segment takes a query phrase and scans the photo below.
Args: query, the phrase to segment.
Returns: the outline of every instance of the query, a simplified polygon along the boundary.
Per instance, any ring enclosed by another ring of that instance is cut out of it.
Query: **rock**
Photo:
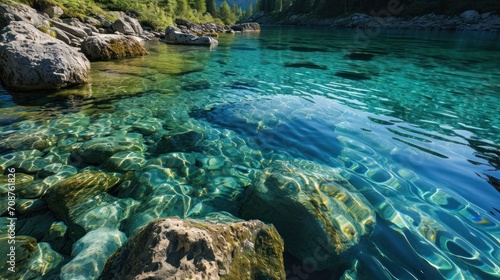
[[[103,167],[108,170],[113,171],[121,172],[130,171],[134,171],[140,169],[146,162],[142,153],[136,152],[122,151],[124,152],[119,152],[110,157],[104,164]]]
[[[88,35],[82,28],[64,23],[52,20],[51,21],[52,25],[55,27],[56,27],[81,39],[85,39]]]
[[[71,40],[70,39],[66,34],[65,32],[60,29],[56,28],[57,27],[52,27],[51,30],[53,30],[55,32],[56,36],[56,38],[60,40],[69,45],[71,44]]]
[[[126,35],[135,35],[135,32],[128,22],[123,19],[117,19],[116,21],[112,23],[112,27],[114,31],[116,31]]]
[[[77,151],[77,155],[84,161],[88,163],[95,164],[101,164],[105,162],[108,158],[117,153],[123,151],[142,151],[144,148],[142,137],[142,135],[130,133],[123,136],[111,136],[107,137],[95,138],[91,140],[84,143]]]
[[[479,13],[475,10],[466,10],[468,11],[464,11],[460,16],[464,21],[464,22],[469,23],[474,23],[478,21],[479,17]]]
[[[207,36],[198,36],[191,34],[181,32],[179,28],[171,26],[168,26],[165,32],[165,40],[167,43],[174,44],[197,45],[201,45],[214,46],[218,45],[218,41],[214,38]]]
[[[261,29],[259,24],[255,22],[251,22],[249,23],[244,23],[232,25],[231,24],[230,28],[235,31],[246,32],[260,32]]]
[[[41,242],[37,244],[36,250],[33,252],[33,256],[25,265],[26,268],[27,269],[15,272],[19,275],[23,275],[27,277],[22,277],[19,279],[38,279],[54,270],[63,262],[64,258],[62,255],[55,251],[51,247],[49,243]]]
[[[140,24],[137,19],[128,16],[124,16],[123,19],[131,26],[135,33],[135,35],[142,35],[144,31],[143,30],[142,26]]]
[[[107,35],[88,36],[82,43],[81,48],[83,53],[92,61],[99,60],[106,60],[122,58],[128,58],[146,55],[149,53],[146,50],[136,38],[132,36],[118,35],[111,34]]]
[[[84,22],[91,25],[96,27],[100,27],[102,25],[101,21],[98,20],[98,19],[88,16],[84,18]]]
[[[62,42],[38,30],[31,25],[24,22],[12,22],[9,26],[3,29],[0,34],[0,78],[5,87],[17,90],[38,90],[42,89],[49,90],[59,89],[88,82],[90,77],[90,64],[87,58],[82,54],[71,48]]]
[[[31,258],[35,255],[37,247],[37,240],[33,237],[21,235],[15,235],[15,255],[14,259],[16,273],[21,270],[25,269],[27,264]],[[0,263],[0,279],[19,279],[16,277],[12,277],[12,272],[7,269],[11,266],[7,261],[7,256],[10,252],[11,243],[9,243],[9,238],[7,234],[2,234],[0,237],[0,253],[3,257],[4,261]]]
[[[375,222],[374,210],[366,199],[347,181],[340,176],[337,170],[309,163],[311,171],[301,166],[278,160],[265,170],[261,174],[248,189],[241,208],[241,216],[246,219],[259,219],[273,224],[285,241],[287,251],[301,260],[313,259],[318,269],[330,268],[334,269],[351,258],[352,248],[357,245],[361,237],[369,235],[373,229]]]
[[[160,141],[157,143],[155,151],[157,154],[161,154],[169,152],[179,152],[192,151],[197,150],[196,146],[203,138],[203,136],[200,132],[193,131],[181,132],[163,135]]]
[[[118,253],[111,258],[106,265],[100,279],[243,279],[285,279],[283,260],[283,242],[274,227],[255,220],[249,221],[241,221],[226,215],[212,215],[204,220],[182,220],[176,217],[154,220],[127,241]]]
[[[117,177],[103,172],[86,170],[70,177],[57,184],[50,187],[44,195],[43,197],[49,207],[57,216],[59,218],[67,222],[68,225],[75,226],[78,231],[77,235],[83,233],[83,228],[74,225],[74,220],[77,213],[74,213],[74,208],[95,196],[105,192],[117,184],[121,180]]]
[[[126,240],[125,236],[122,232],[105,228],[101,228],[88,233],[80,239],[73,245],[72,254],[74,257],[71,261],[62,267],[60,275],[58,279],[64,280],[87,279],[97,279],[108,259]]]
[[[45,13],[51,18],[58,17],[65,13],[64,12],[60,6],[50,6],[46,8],[42,11]]]
[[[43,26],[49,29],[49,24],[48,19],[40,14],[34,9],[30,7],[20,3],[7,0],[0,3],[0,29],[5,27],[10,24],[11,21],[22,21],[30,24],[37,28]]]

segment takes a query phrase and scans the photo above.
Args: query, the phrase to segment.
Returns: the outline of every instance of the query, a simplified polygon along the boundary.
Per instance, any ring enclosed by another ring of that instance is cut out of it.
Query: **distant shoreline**
[[[484,13],[479,13],[473,10],[468,10],[459,15],[451,16],[432,14],[427,14],[409,18],[405,18],[394,16],[373,16],[362,13],[356,13],[342,17],[328,18],[320,18],[316,16],[308,14],[283,16],[283,15],[259,13],[247,19],[247,21],[253,21],[265,26],[275,25],[278,26],[314,26],[331,27],[347,29],[374,29],[417,30],[437,30],[460,31],[464,30],[477,31],[483,31],[500,32],[500,16],[494,14],[490,12]]]

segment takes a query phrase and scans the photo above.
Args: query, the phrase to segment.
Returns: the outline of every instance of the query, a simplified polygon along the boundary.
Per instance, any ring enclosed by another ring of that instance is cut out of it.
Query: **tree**
[[[206,0],[206,11],[212,15],[212,17],[217,17],[217,8],[215,0]]]
[[[253,7],[252,2],[249,2],[246,12],[246,16],[248,17],[252,15],[253,13]]]
[[[218,17],[226,24],[230,24],[234,23],[234,16],[231,11],[231,9],[228,3],[224,0],[220,6],[219,9],[218,13]]]
[[[202,14],[206,12],[207,11],[207,7],[205,1],[206,0],[194,0],[193,3],[193,8],[198,11],[198,12]]]
[[[177,15],[183,15],[188,9],[188,1],[186,0],[177,0],[176,16]]]

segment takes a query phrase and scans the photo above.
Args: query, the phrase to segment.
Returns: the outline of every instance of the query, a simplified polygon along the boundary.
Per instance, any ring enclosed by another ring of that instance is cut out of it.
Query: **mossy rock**
[[[154,220],[136,234],[132,236],[122,248],[108,262],[99,279],[119,279],[148,277],[158,279],[285,279],[283,256],[284,244],[275,227],[256,220],[244,221],[232,217],[228,214],[218,213],[222,218],[211,217],[204,220],[181,219],[177,217]]]
[[[89,59],[94,61],[127,58],[148,55],[147,51],[136,38],[132,36],[108,34],[106,35],[88,36],[82,43],[82,51]]]

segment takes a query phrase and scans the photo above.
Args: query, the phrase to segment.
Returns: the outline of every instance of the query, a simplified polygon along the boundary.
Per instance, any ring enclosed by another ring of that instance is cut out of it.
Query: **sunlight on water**
[[[500,108],[500,71],[497,64],[500,58],[500,41],[498,34],[474,33],[462,37],[462,33],[392,32],[378,36],[365,45],[356,44],[350,31],[315,30],[303,28],[264,28],[261,33],[221,36],[219,46],[213,50],[149,43],[150,57],[93,64],[92,85],[64,91],[39,100],[0,92],[2,168],[14,165],[22,172],[32,175],[33,182],[22,191],[26,198],[38,198],[40,193],[77,171],[69,168],[60,177],[35,175],[46,165],[57,163],[82,169],[100,169],[124,174],[132,170],[135,174],[108,195],[92,199],[80,206],[74,222],[86,229],[100,228],[95,219],[108,216],[107,226],[122,231],[128,236],[154,218],[175,215],[183,217],[202,217],[213,211],[227,211],[238,216],[242,191],[257,178],[266,167],[283,160],[295,163],[305,170],[323,170],[321,166],[333,167],[369,201],[378,219],[370,238],[361,239],[357,253],[344,272],[344,276],[360,279],[500,279]],[[103,141],[112,136],[125,146],[103,164],[97,160],[87,167],[74,153],[90,141]]]

